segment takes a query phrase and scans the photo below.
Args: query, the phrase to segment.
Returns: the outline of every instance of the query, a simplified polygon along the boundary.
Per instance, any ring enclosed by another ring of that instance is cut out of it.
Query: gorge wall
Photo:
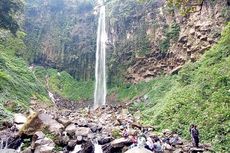
[[[119,83],[124,81],[136,83],[143,80],[147,81],[158,75],[174,73],[187,61],[195,61],[219,39],[222,28],[225,23],[229,18],[229,6],[227,0],[222,1],[218,0],[213,1],[205,0],[192,4],[194,11],[184,16],[175,8],[166,6],[164,0],[154,0],[144,3],[140,3],[135,0],[129,0],[125,1],[119,0],[111,0],[106,3],[107,7],[107,30],[108,34],[107,51],[108,83]],[[51,0],[43,1],[38,0],[29,2],[26,8],[25,23],[25,29],[27,33],[26,42],[33,54],[29,58],[32,63],[40,64],[57,68],[61,70],[66,70],[77,79],[86,80],[94,78],[94,68],[95,62],[97,18],[94,7],[97,4],[92,0],[59,0],[55,3]]]

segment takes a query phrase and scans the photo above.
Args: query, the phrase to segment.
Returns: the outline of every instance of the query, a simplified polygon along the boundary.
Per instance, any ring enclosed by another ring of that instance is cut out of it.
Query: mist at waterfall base
[[[105,0],[98,0],[99,10],[98,26],[97,35],[97,40],[96,57],[95,76],[95,82],[94,101],[94,107],[97,108],[98,106],[105,105],[106,101],[106,43],[107,37],[105,27],[105,6],[104,4]]]

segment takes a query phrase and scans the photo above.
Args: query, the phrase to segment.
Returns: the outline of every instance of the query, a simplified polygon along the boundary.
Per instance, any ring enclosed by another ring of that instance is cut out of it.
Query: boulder
[[[54,147],[45,145],[41,145],[43,146],[39,146],[35,149],[34,153],[53,153],[53,151]]]
[[[52,149],[53,150],[55,146],[54,142],[50,139],[49,138],[46,138],[42,139],[35,141],[35,149],[34,153],[52,153]]]
[[[75,140],[70,140],[68,143],[68,147],[72,149],[75,148],[76,144],[77,146],[77,141]]]
[[[131,149],[130,149],[124,153],[152,153],[152,152],[144,148],[135,147]]]
[[[44,114],[39,114],[38,116],[41,121],[42,121],[43,125],[47,126],[50,132],[52,132],[56,134],[62,133],[61,132],[64,128],[64,126],[56,121],[57,120],[52,119],[52,117],[50,115],[46,114],[42,113]]]
[[[122,138],[118,138],[120,139],[116,139],[111,142],[111,146],[114,148],[121,148],[125,146],[126,145],[131,144],[131,141],[128,139]]]
[[[28,117],[26,122],[20,130],[19,134],[20,132],[20,134],[31,135],[31,136],[34,135],[35,132],[39,131],[43,128],[43,124],[39,117],[38,118],[38,113],[34,112],[31,112],[31,113]]]
[[[91,141],[89,141],[87,142],[81,145],[83,146],[81,148],[83,149],[78,152],[79,153],[94,153],[94,146]]]
[[[65,127],[66,127],[71,124],[71,121],[65,118],[58,118],[57,121],[63,125]]]
[[[67,126],[65,130],[68,134],[72,136],[73,135],[75,134],[76,128],[75,124],[71,124]]]
[[[45,134],[41,131],[36,131],[38,132],[35,132],[34,136],[36,140],[37,140],[45,138]]]
[[[40,139],[35,141],[35,148],[37,148],[39,146],[46,145],[47,146],[54,147],[55,146],[54,142],[50,139],[46,137],[44,139]]]
[[[107,143],[111,142],[112,138],[107,136],[108,137],[102,137],[98,139],[98,143],[101,145],[103,145]]]
[[[90,132],[91,131],[90,128],[84,127],[77,127],[75,132],[75,136],[86,136],[84,137],[88,136],[88,135]]]
[[[0,153],[17,153],[17,151],[13,149],[0,149]]]
[[[17,124],[22,124],[26,123],[27,119],[23,114],[19,113],[20,114],[14,114],[14,122]]]
[[[80,127],[88,127],[88,121],[86,119],[82,118],[77,120],[76,119],[75,124],[78,125]]]

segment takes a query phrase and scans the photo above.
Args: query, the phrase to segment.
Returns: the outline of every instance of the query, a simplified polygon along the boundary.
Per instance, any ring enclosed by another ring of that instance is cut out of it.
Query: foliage
[[[186,15],[189,13],[195,12],[196,10],[196,6],[201,5],[202,5],[202,4],[204,0],[192,0],[194,1],[188,0],[167,0],[167,4],[169,7],[178,9],[180,11],[181,15],[185,16]]]
[[[174,41],[178,40],[180,31],[180,27],[179,24],[175,23],[173,23],[170,27],[166,28],[166,30],[164,32],[165,39],[164,37],[163,39],[160,43],[159,45],[161,53],[162,52],[167,52],[170,46],[170,42],[171,40]]]
[[[19,28],[18,22],[17,21],[15,17],[16,13],[22,11],[23,5],[23,1],[21,0],[1,0],[0,3],[0,27],[11,31],[15,36],[16,34],[16,33]]]
[[[28,52],[26,58],[30,63],[35,63],[38,65],[46,66],[56,68],[60,70],[64,70],[71,74],[75,78],[81,80],[86,80],[93,79],[94,77],[95,54],[96,46],[97,16],[93,14],[93,9],[94,5],[93,0],[78,0],[74,1],[56,0],[29,0],[25,8],[25,21],[24,28],[27,34],[25,38],[25,43],[28,49]]]
[[[25,34],[22,32],[17,32],[17,37],[14,37],[7,32],[1,30],[0,49],[0,121],[8,120],[11,116],[11,112],[19,112],[24,111],[28,108],[30,99],[33,98],[37,99],[39,101],[45,102],[49,102],[48,96],[44,86],[38,82],[32,72],[28,68],[27,63],[21,58],[14,55],[20,56],[19,55],[24,49],[25,51],[25,46],[22,40]]]
[[[35,70],[35,74],[38,79],[44,84],[46,84],[47,88],[51,91],[50,92],[56,93],[70,100],[83,100],[92,99],[94,87],[94,83],[92,80],[86,81],[78,81],[74,79],[71,75],[64,71],[60,72],[59,72],[55,69],[46,69],[42,67],[36,67]]]
[[[134,85],[130,85],[129,88],[116,89],[118,96],[122,100],[126,100],[124,94],[130,99],[139,95],[148,95],[149,99],[144,102],[134,104],[131,108],[134,111],[141,110],[142,116],[142,122],[145,124],[151,124],[157,126],[161,129],[168,128],[177,132],[188,139],[190,138],[188,130],[191,123],[197,124],[200,130],[202,141],[210,141],[214,146],[215,151],[220,152],[229,152],[229,134],[230,114],[229,110],[230,92],[229,93],[230,85],[230,43],[230,23],[228,23],[219,42],[207,52],[205,54],[200,60],[194,63],[187,63],[178,75],[161,77],[147,83],[142,83]]]

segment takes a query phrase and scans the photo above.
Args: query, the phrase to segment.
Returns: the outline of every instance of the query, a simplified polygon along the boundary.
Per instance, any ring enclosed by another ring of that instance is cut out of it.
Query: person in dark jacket
[[[195,147],[199,147],[199,132],[196,125],[191,125],[190,132],[192,139],[193,144]]]

